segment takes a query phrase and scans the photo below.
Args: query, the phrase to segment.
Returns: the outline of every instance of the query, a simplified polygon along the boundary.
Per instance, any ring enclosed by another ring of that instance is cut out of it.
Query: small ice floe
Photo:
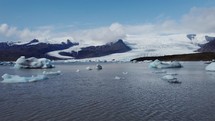
[[[46,75],[60,75],[61,73],[61,71],[51,72],[49,72],[43,71],[43,74]]]
[[[210,63],[210,64],[206,66],[205,70],[210,71],[215,71],[215,62],[214,62]]]
[[[0,65],[7,66],[15,65],[14,64],[14,62],[0,62]]]
[[[169,72],[165,74],[175,76],[179,74],[175,73],[173,73]]]
[[[44,58],[36,59],[38,58],[33,57],[29,58],[25,58],[25,56],[21,56],[21,57],[17,59],[14,66],[15,68],[19,68],[20,70],[20,68],[29,69],[34,69],[49,68],[53,68],[54,66],[53,64],[52,66],[51,60]]]
[[[158,74],[167,73],[167,71],[163,70],[159,70],[161,71],[154,71],[154,73]]]
[[[127,75],[129,73],[127,72],[121,72],[125,75]]]
[[[181,82],[177,80],[177,78],[171,75],[166,75],[161,78],[164,80],[166,80],[170,83],[181,83]]]
[[[116,80],[124,80],[126,78],[122,77],[116,76],[113,78]]]
[[[86,70],[92,70],[92,68],[90,67],[86,67]]]
[[[29,82],[34,82],[47,79],[48,78],[44,75],[40,75],[28,77],[24,77],[23,75],[23,77],[18,75],[13,75],[5,74],[1,77],[3,78],[3,82],[2,80],[1,83],[14,83]]]
[[[119,80],[123,79],[122,78],[118,76],[114,76],[116,77],[113,79]]]
[[[77,73],[81,71],[79,70],[78,68],[76,71]]]
[[[150,69],[151,68],[157,68],[161,69],[168,68],[181,68],[182,66],[178,61],[166,62],[165,63],[158,60],[156,60],[152,62],[149,64]]]
[[[98,64],[96,66],[97,71],[98,70],[102,70],[102,66]]]

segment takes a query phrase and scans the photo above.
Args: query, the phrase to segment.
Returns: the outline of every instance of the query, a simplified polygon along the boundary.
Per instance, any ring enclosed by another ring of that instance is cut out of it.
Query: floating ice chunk
[[[121,72],[125,75],[127,75],[129,73],[127,72]]]
[[[118,76],[114,76],[116,77],[113,79],[119,80],[123,79],[122,78]]]
[[[96,66],[97,71],[98,70],[102,70],[102,66],[98,64]]]
[[[5,74],[2,76],[3,80],[3,81],[0,82],[5,83],[13,83],[28,82],[34,82],[47,79],[48,78],[44,75],[40,75],[29,77],[22,77],[17,75],[13,75]]]
[[[162,79],[167,80],[173,80],[177,79],[177,78],[171,75],[166,75],[162,77]]]
[[[157,74],[166,73],[166,71],[165,70],[161,70],[159,71],[158,71],[153,72]]]
[[[162,62],[156,59],[156,60],[150,63],[149,66],[151,68],[161,68],[159,69],[166,68],[181,68],[182,66],[178,61],[174,61],[167,63]]]
[[[77,68],[76,72],[80,72],[79,68],[78,70]]]
[[[206,66],[205,70],[210,71],[215,71],[215,62],[214,62],[210,63],[210,64]]]
[[[170,83],[179,83],[177,84],[181,83],[181,82],[177,80],[177,78],[172,75],[166,75],[161,78],[164,80],[166,80]]]
[[[60,75],[61,73],[61,71],[51,72],[49,72],[43,71],[43,74],[46,75]]]
[[[0,62],[0,65],[7,66],[15,65],[14,64],[14,62]]]
[[[14,67],[17,68],[33,69],[40,68],[52,68],[55,66],[53,65],[52,65],[50,60],[45,58],[42,58],[38,59],[34,57],[29,58],[25,58],[25,56],[22,56],[16,60],[15,65]]]
[[[173,73],[169,72],[165,74],[175,76],[179,74],[175,73]]]
[[[86,67],[86,70],[92,70],[92,68],[90,67]]]

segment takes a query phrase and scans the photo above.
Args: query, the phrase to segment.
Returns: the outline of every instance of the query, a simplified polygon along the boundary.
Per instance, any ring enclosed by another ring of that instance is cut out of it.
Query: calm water
[[[48,71],[53,71],[62,70],[62,75],[49,77],[49,79],[32,83],[28,83],[6,84],[0,83],[0,121],[43,121],[47,120],[52,121],[56,120],[61,121],[143,121],[215,121],[215,73],[206,72],[204,69],[206,65],[202,62],[183,63],[184,68],[178,69],[167,69],[167,72],[177,73],[177,79],[183,82],[180,84],[172,84],[160,79],[163,75],[154,73],[157,70],[149,69],[147,63],[137,64],[130,63],[114,64],[102,64],[104,69],[100,71],[94,70],[88,72],[85,68],[88,66],[94,67],[95,64],[60,64],[56,65],[56,68],[47,70]],[[18,70],[8,66],[0,66],[0,75],[6,73],[27,76],[40,74],[45,70]],[[120,80],[113,79],[117,76],[123,78]],[[129,72],[126,76],[123,72]],[[79,69],[79,74],[75,71]]]

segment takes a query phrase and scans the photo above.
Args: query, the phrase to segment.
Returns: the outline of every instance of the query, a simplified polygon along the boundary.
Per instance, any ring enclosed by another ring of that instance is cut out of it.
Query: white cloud
[[[111,26],[96,28],[94,29],[80,30],[73,33],[72,32],[72,36],[73,36],[75,40],[85,40],[90,42],[95,41],[99,43],[104,43],[105,41],[105,43],[113,41],[115,41],[122,38],[123,39],[125,38],[126,34],[122,25],[118,23],[114,23],[110,25]]]
[[[137,25],[123,25],[119,23],[114,23],[109,26],[105,26],[96,28],[89,29],[73,30],[76,29],[72,26],[68,30],[68,26],[60,27],[61,32],[57,31],[59,27],[51,26],[40,26],[33,30],[28,28],[20,29],[16,27],[10,26],[7,24],[0,24],[0,41],[28,41],[37,38],[42,41],[47,41],[45,40],[54,41],[65,41],[67,37],[69,39],[74,39],[74,41],[82,42],[87,43],[96,43],[100,44],[118,40],[119,39],[125,39],[127,35],[137,34],[138,35],[158,35],[173,34],[178,33],[176,34],[197,33],[214,33],[215,27],[215,7],[209,8],[199,8],[193,7],[188,13],[184,15],[178,20],[170,20],[158,21],[154,23],[145,23]]]
[[[190,31],[198,32],[199,33],[204,32],[202,33],[214,32],[215,28],[215,7],[209,8],[199,8],[193,7],[195,8],[192,8],[188,14],[186,14],[182,17],[181,24],[183,27]]]
[[[50,30],[46,29],[30,30],[28,28],[22,29],[23,30],[17,28],[17,27],[10,26],[7,24],[0,24],[0,41],[29,41],[35,38],[39,39],[44,40],[50,36]]]

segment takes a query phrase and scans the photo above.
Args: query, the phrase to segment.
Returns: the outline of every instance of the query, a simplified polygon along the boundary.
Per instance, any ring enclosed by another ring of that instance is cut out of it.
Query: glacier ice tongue
[[[3,78],[3,82],[2,80],[1,83],[19,83],[24,82],[22,83],[27,82],[34,82],[47,79],[48,78],[44,75],[39,75],[35,76],[27,77],[16,75],[5,74],[1,77]]]
[[[53,64],[52,66],[51,60],[44,58],[40,58],[38,59],[34,57],[29,58],[25,58],[25,56],[22,56],[16,60],[14,67],[19,69],[21,68],[28,69],[32,69],[47,68],[53,68],[54,66]]]

